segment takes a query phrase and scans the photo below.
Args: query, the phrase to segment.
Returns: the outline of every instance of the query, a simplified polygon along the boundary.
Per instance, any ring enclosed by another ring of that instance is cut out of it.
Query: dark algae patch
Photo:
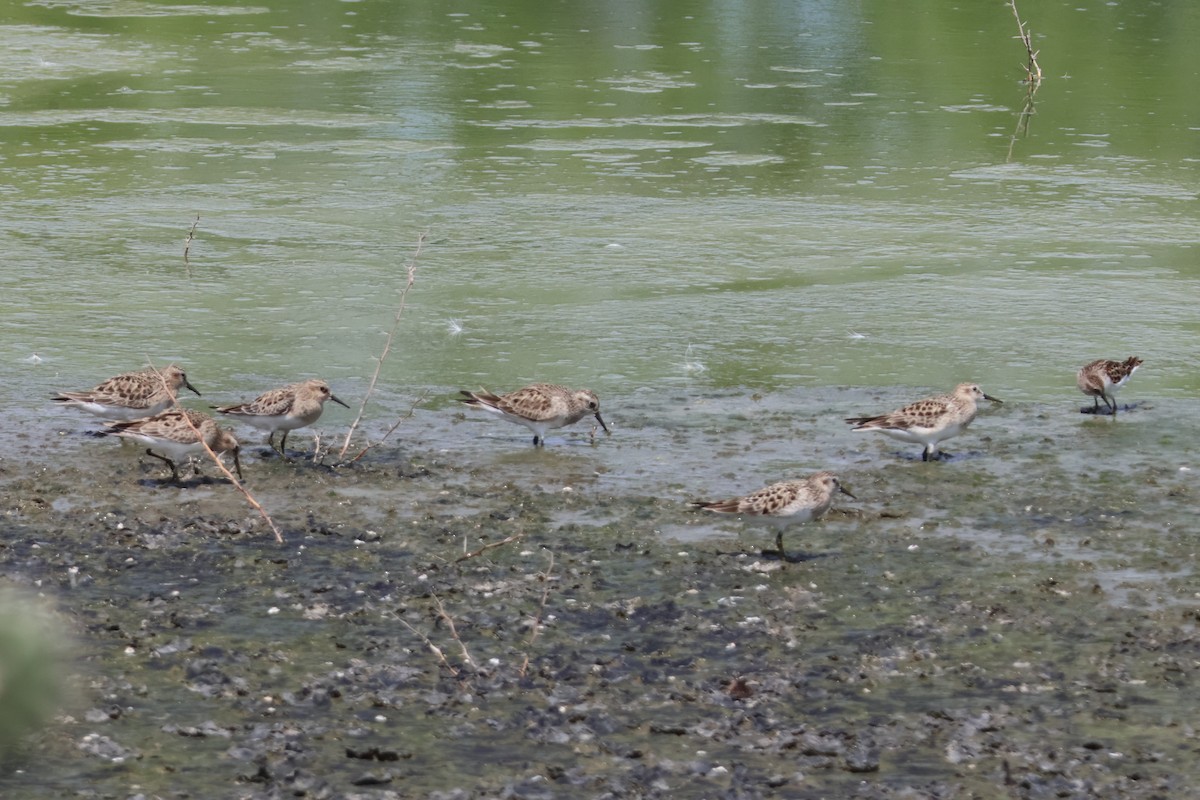
[[[237,495],[215,478],[171,486],[144,482],[154,467],[135,458],[79,459],[29,468],[3,463],[3,581],[51,598],[76,639],[70,706],[8,756],[0,782],[4,798],[408,798],[576,797],[1185,798],[1199,785],[1195,533],[1170,522],[1176,506],[1196,499],[1173,471],[1135,454],[1122,471],[1079,476],[1070,462],[1034,460],[1038,481],[1016,484],[1010,456],[1036,439],[1005,441],[996,423],[994,442],[964,441],[961,461],[925,464],[900,458],[883,442],[844,452],[838,470],[858,497],[790,535],[789,545],[811,557],[793,564],[759,555],[766,537],[688,510],[689,488],[674,480],[616,482],[589,447],[552,446],[475,465],[460,453],[434,449],[384,452],[345,468],[250,458],[247,482],[284,531],[282,547]],[[536,479],[520,480],[524,464],[544,465]]]

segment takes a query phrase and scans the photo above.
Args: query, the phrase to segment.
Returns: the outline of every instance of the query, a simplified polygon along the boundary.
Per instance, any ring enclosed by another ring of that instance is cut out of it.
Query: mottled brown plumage
[[[1099,400],[1103,399],[1113,416],[1117,413],[1116,393],[1142,364],[1143,360],[1135,356],[1127,359],[1123,362],[1102,359],[1091,362],[1080,369],[1077,374],[1077,385],[1081,392],[1094,398],[1094,406],[1090,413],[1099,413]]]
[[[977,384],[964,383],[958,385],[952,393],[921,400],[895,411],[872,417],[847,417],[846,422],[853,424],[855,431],[877,430],[893,438],[903,441],[923,444],[922,461],[935,460],[938,456],[938,443],[964,432],[976,416],[978,399],[985,399],[997,403],[1001,401],[984,393]]]
[[[205,452],[204,443],[217,455],[232,451],[237,475],[241,477],[238,442],[228,429],[220,428],[214,419],[206,414],[188,409],[176,408],[148,418],[108,423],[106,434],[136,440],[148,445],[147,454],[165,462],[171,467],[173,481],[180,481],[176,461],[181,459],[190,460],[191,456]],[[160,450],[164,455],[154,452]]]
[[[841,493],[854,498],[841,484],[837,476],[831,472],[819,471],[799,480],[784,481],[770,485],[748,495],[716,501],[699,501],[692,503],[695,507],[721,514],[739,515],[747,522],[770,525],[776,528],[776,553],[784,557],[782,538],[784,529],[789,525],[804,523],[817,519],[827,512],[832,505],[834,494]]]
[[[609,430],[601,417],[598,396],[590,390],[575,390],[560,385],[544,384],[531,385],[504,395],[498,395],[486,390],[475,392],[462,390],[460,402],[482,409],[509,421],[523,425],[534,432],[534,446],[543,445],[546,431],[572,424],[589,414],[593,415],[607,435]]]
[[[173,364],[158,370],[152,368],[118,375],[103,382],[91,390],[83,392],[62,392],[53,398],[54,402],[79,408],[87,412],[108,420],[133,420],[153,416],[165,410],[175,403],[177,392],[182,388],[187,388],[199,396],[199,392],[191,385],[182,369]]]
[[[274,449],[273,434],[280,429],[284,432],[278,448],[280,455],[285,455],[286,437],[291,430],[310,425],[321,416],[325,402],[330,400],[345,407],[345,403],[334,395],[326,382],[319,379],[309,379],[266,392],[247,403],[219,407],[215,407],[218,412],[234,417],[254,427],[268,431],[267,444]]]

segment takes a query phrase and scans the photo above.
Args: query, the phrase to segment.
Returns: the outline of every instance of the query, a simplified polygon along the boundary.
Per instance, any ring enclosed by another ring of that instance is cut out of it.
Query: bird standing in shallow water
[[[1142,364],[1143,360],[1135,356],[1127,359],[1123,362],[1102,359],[1091,362],[1080,369],[1077,374],[1077,387],[1085,394],[1094,398],[1094,406],[1090,413],[1099,413],[1098,401],[1102,398],[1115,418],[1117,412],[1116,393]],[[1088,413],[1086,406],[1081,412]]]
[[[153,416],[165,410],[175,403],[178,390],[185,387],[200,396],[199,392],[191,385],[182,369],[173,364],[158,370],[152,368],[118,375],[103,382],[91,390],[83,392],[62,392],[53,398],[54,402],[67,406],[73,406],[106,420],[133,420]]]
[[[963,433],[977,414],[977,400],[984,399],[1000,404],[1001,401],[984,393],[977,384],[961,383],[951,393],[921,400],[897,410],[875,417],[847,417],[846,422],[853,424],[855,431],[877,430],[895,439],[924,445],[922,461],[936,460],[938,456],[938,442]]]
[[[772,526],[776,529],[776,551],[763,551],[764,555],[778,554],[779,558],[786,558],[783,546],[783,532],[789,525],[805,523],[819,518],[831,508],[835,493],[841,493],[853,498],[852,494],[842,486],[837,476],[829,471],[820,471],[801,479],[776,483],[745,496],[718,501],[696,501],[692,506],[717,513],[741,516],[747,522]]]
[[[171,467],[173,481],[179,483],[180,479],[176,463],[179,460],[190,460],[192,455],[206,452],[202,441],[217,455],[232,451],[237,475],[241,478],[238,442],[228,429],[220,428],[213,418],[203,413],[187,409],[175,409],[144,419],[108,423],[107,434],[142,442],[148,445],[147,454],[167,463]],[[158,450],[167,455],[161,455],[153,450]]]
[[[589,414],[594,416],[606,434],[610,433],[600,414],[598,397],[594,392],[585,389],[575,390],[559,385],[539,383],[531,385],[504,395],[498,395],[485,390],[474,392],[461,390],[460,402],[480,408],[511,422],[523,425],[534,432],[533,445],[544,446],[544,437],[547,430],[571,425]]]
[[[291,430],[311,425],[321,416],[325,402],[329,400],[348,408],[344,402],[332,394],[330,387],[324,380],[310,379],[266,392],[247,403],[215,408],[218,412],[238,419],[254,427],[268,431],[267,445],[274,449],[273,436],[276,431],[282,430],[283,434],[277,452],[286,459],[285,447],[287,435]]]

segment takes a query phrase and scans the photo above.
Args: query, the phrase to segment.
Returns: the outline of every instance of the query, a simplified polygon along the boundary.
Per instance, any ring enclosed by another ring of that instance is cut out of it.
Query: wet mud
[[[592,441],[581,428],[535,452],[516,430],[494,432],[454,416],[449,447],[416,438],[372,451],[355,464],[285,463],[252,445],[245,460],[247,483],[284,532],[279,546],[257,513],[212,472],[172,486],[159,462],[75,436],[53,454],[0,461],[4,513],[0,565],[3,582],[51,597],[75,642],[70,706],[7,758],[0,779],[3,797],[458,798],[517,797],[1175,798],[1200,785],[1196,544],[1194,483],[1144,406],[1115,421],[1046,413],[1007,406],[952,444],[953,458],[929,464],[889,440],[826,431],[823,411],[798,417],[786,401],[710,398],[679,419],[628,427]],[[841,497],[827,517],[784,535],[791,560],[763,557],[770,535],[692,511],[686,502],[717,489],[753,489],[788,456],[773,444],[778,431],[827,453],[858,500]],[[686,464],[670,456],[681,438],[702,451]],[[744,409],[730,434],[730,406]]]

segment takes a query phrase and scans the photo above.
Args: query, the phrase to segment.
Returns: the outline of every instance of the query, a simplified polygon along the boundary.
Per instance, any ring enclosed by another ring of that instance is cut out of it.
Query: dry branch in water
[[[1016,140],[1028,135],[1030,120],[1035,112],[1034,99],[1042,78],[1042,71],[1037,59],[1039,52],[1034,50],[1032,45],[1031,34],[1026,23],[1022,22],[1017,9],[1015,0],[1010,0],[1007,4],[1011,9],[1018,24],[1019,32],[1018,37],[1026,48],[1028,60],[1024,68],[1026,72],[1026,95],[1023,107],[1018,116],[1016,128],[1010,140],[1007,160],[1011,161]]]
[[[192,277],[192,262],[187,260],[187,253],[191,251],[192,247],[192,243],[196,238],[196,228],[200,221],[200,215],[196,214],[196,222],[192,222],[192,229],[187,231],[187,238],[184,242],[184,267],[187,271],[187,277]]]
[[[419,234],[414,252],[407,268],[407,278],[405,286],[400,294],[399,304],[394,317],[393,325],[387,336],[383,350],[377,360],[377,364],[355,419],[347,432],[345,440],[338,454],[339,461],[345,458],[353,436],[362,419],[365,409],[376,386],[383,364],[391,349],[406,306],[407,297],[414,283],[417,263],[420,253],[428,235],[427,231]],[[368,444],[353,460],[360,458],[372,447],[380,443]],[[388,431],[387,435],[394,431],[404,419],[411,415],[411,409],[409,414],[401,419]]]
[[[1036,92],[1036,86],[1030,84],[1030,89],[1027,93],[1022,110],[1019,112],[1016,126],[1011,138],[1006,161],[1011,162],[1015,145],[1017,140],[1028,136],[1030,119],[1036,112],[1034,105],[1034,96]]]
[[[208,456],[230,482],[244,497],[247,501],[262,517],[273,533],[277,543],[282,544],[283,540],[281,532],[268,513],[252,494],[225,465],[204,439],[199,430],[185,414],[181,416],[196,436]],[[147,361],[155,371],[174,404],[178,405],[176,395],[154,364],[148,358]]]
[[[1028,59],[1025,69],[1027,74],[1026,82],[1032,86],[1040,85],[1042,77],[1042,71],[1036,59],[1040,51],[1035,51],[1032,45],[1030,32],[1026,23],[1022,22],[1017,9],[1015,0],[1009,0],[1008,4],[1012,11],[1019,27],[1019,37],[1026,49]]]
[[[196,228],[200,223],[200,215],[196,214],[196,222],[192,222],[192,229],[187,231],[187,238],[184,242],[184,264],[187,264],[187,254],[192,248],[192,242],[196,240]]]

